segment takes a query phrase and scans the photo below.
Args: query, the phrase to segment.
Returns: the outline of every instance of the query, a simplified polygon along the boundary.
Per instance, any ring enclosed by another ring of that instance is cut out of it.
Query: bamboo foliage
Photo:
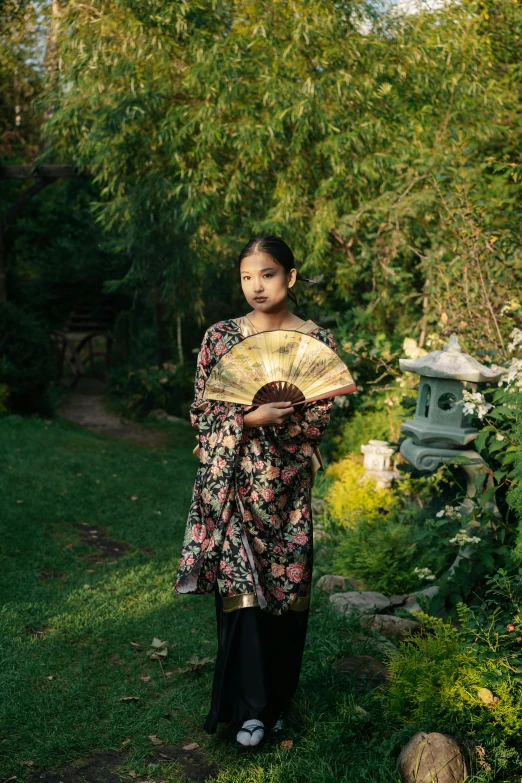
[[[201,280],[230,265],[233,254],[255,232],[281,233],[293,247],[303,272],[324,277],[312,296],[317,307],[342,314],[346,327],[399,335],[467,328],[473,311],[486,319],[488,340],[496,345],[510,323],[494,325],[511,286],[498,270],[507,263],[514,278],[520,279],[518,186],[520,115],[514,86],[520,70],[520,43],[515,32],[522,16],[517,4],[472,0],[406,16],[357,0],[332,4],[312,0],[238,0],[157,1],[73,0],[62,5],[59,36],[60,81],[44,98],[54,109],[47,126],[55,151],[73,155],[80,166],[92,171],[100,186],[99,219],[135,257],[128,280],[159,279],[170,290],[201,291]],[[477,286],[477,251],[486,267],[484,285]],[[465,288],[463,269],[473,270],[474,286]],[[466,237],[480,231],[481,251]],[[205,306],[197,295],[190,298],[200,310]],[[177,261],[172,246],[182,248]]]

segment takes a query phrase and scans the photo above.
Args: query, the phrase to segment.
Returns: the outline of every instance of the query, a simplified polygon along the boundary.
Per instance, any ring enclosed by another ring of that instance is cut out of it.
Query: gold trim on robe
[[[244,608],[249,608],[259,606],[256,592],[254,592],[234,596],[222,597],[223,611],[227,613]],[[290,610],[295,611],[304,611],[309,608],[310,602],[310,596],[298,596],[294,602],[290,604]]]

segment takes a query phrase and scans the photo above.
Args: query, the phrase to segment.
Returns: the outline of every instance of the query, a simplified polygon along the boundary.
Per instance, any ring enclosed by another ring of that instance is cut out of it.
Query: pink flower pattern
[[[280,427],[267,426],[243,430],[243,416],[249,409],[237,404],[202,400],[206,380],[219,358],[244,338],[234,319],[217,323],[207,330],[199,353],[195,382],[195,397],[190,413],[192,426],[199,431],[200,462],[195,481],[175,587],[178,592],[211,593],[217,587],[223,597],[253,592],[256,581],[265,602],[259,601],[266,611],[279,615],[287,611],[298,596],[309,596],[313,561],[312,516],[310,510],[310,459],[328,424],[332,401],[326,400],[305,405]],[[318,326],[311,335],[336,350],[335,338],[326,330]]]

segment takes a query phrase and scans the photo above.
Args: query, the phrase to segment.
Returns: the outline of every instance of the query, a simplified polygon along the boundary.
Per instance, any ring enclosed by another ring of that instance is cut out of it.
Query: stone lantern
[[[486,479],[488,487],[493,485],[493,481],[481,456],[471,446],[479,431],[472,426],[470,417],[464,413],[462,401],[464,389],[475,393],[479,383],[495,383],[502,374],[481,364],[468,354],[463,353],[457,336],[453,334],[442,350],[434,351],[415,360],[400,359],[400,370],[418,373],[420,377],[417,405],[414,417],[401,424],[401,432],[409,436],[402,442],[400,451],[403,457],[416,468],[423,471],[433,472],[443,463],[459,463],[466,474],[466,496],[459,507],[462,528],[471,539],[480,523],[473,519],[472,512],[477,491],[477,478],[480,474]],[[456,568],[463,559],[472,561],[475,549],[469,542],[460,548],[454,561],[446,573],[447,579],[453,579]],[[432,599],[440,589],[437,584],[418,591],[414,595]],[[492,498],[489,502],[489,510],[493,516],[500,517],[495,502]],[[407,607],[411,610],[421,608],[416,602]],[[494,522],[489,522],[488,527],[494,527]]]
[[[419,373],[420,380],[415,417],[401,424],[401,432],[409,436],[401,445],[401,455],[418,469],[434,471],[441,462],[456,457],[461,452],[472,459],[482,461],[475,451],[465,449],[477,436],[478,430],[472,426],[470,417],[464,413],[462,401],[464,389],[475,392],[479,383],[492,383],[500,378],[501,373],[484,366],[468,354],[463,353],[457,335],[453,334],[442,350],[433,351],[417,359],[400,359],[400,370]]]

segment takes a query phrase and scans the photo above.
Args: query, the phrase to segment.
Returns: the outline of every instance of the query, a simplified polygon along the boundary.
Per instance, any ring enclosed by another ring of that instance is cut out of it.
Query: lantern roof
[[[501,371],[492,369],[483,365],[470,355],[462,352],[462,348],[456,334],[452,334],[442,350],[433,351],[417,359],[400,359],[399,362],[401,370],[415,373],[424,376],[474,382],[493,382],[501,378]]]

